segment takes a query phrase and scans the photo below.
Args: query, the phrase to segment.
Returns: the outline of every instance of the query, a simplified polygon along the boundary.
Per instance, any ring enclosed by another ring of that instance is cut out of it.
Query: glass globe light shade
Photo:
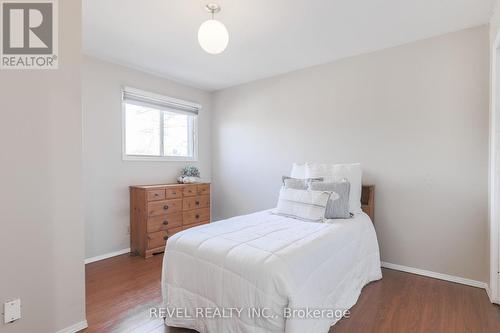
[[[219,21],[211,19],[202,23],[198,31],[198,40],[200,45],[207,53],[214,54],[218,54],[224,51],[228,45],[229,37],[228,32],[224,24]]]

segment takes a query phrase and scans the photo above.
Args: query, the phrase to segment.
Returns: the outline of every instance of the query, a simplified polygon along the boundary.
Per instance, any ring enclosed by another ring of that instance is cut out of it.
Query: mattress
[[[167,325],[194,329],[200,332],[285,332],[290,333],[317,332],[326,333],[357,300],[363,287],[368,283],[381,278],[379,249],[374,228],[370,218],[364,213],[357,214],[351,219],[328,220],[324,223],[306,222],[273,214],[269,210],[235,217],[182,231],[168,239],[163,263],[162,288]]]

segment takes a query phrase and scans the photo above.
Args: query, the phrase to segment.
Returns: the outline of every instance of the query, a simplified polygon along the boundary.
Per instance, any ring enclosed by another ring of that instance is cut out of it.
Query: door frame
[[[500,212],[500,174],[496,173],[497,167],[500,171],[500,159],[496,159],[500,154],[497,155],[497,151],[500,152],[500,144],[497,145],[497,136],[500,136],[500,32],[494,38],[490,52],[490,109],[489,120],[490,124],[489,147],[489,180],[488,184],[489,204],[490,254],[490,272],[489,295],[491,302],[500,304]],[[499,123],[497,125],[497,118]]]

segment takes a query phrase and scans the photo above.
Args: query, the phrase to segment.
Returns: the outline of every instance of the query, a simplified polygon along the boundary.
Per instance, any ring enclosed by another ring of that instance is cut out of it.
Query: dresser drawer
[[[195,196],[197,193],[197,185],[185,185],[183,191],[183,196]]]
[[[161,231],[150,233],[147,234],[147,245],[148,249],[152,249],[160,247],[165,246],[168,238],[178,232],[183,230],[182,226],[177,228],[173,228],[169,229],[166,231]]]
[[[202,196],[188,197],[183,199],[183,211],[187,210],[210,207],[210,196],[208,195],[204,195]]]
[[[166,231],[157,231],[159,232],[155,232],[147,234],[147,245],[148,249],[152,249],[160,247],[165,245],[168,238],[168,232]]]
[[[202,222],[211,220],[210,219],[210,208],[205,208],[201,209],[197,209],[195,210],[185,211],[183,213],[183,224],[184,226]]]
[[[176,227],[182,226],[182,212],[172,214],[149,217],[147,221],[147,232],[153,232],[170,229]]]
[[[165,191],[166,193],[165,198],[168,199],[172,199],[181,198],[182,196],[182,187],[177,187],[173,188],[166,188]]]
[[[148,216],[153,216],[164,215],[168,214],[182,211],[182,199],[175,199],[173,200],[167,200],[155,202],[152,202],[148,203]]]
[[[201,222],[188,225],[184,226],[183,225],[183,230],[189,229],[194,227],[210,223],[208,220],[206,221]]]
[[[149,201],[153,201],[164,200],[165,198],[165,189],[161,188],[163,189],[152,189],[147,191],[147,200]]]
[[[199,184],[201,185],[197,185],[197,194],[200,195],[209,195],[210,193],[210,184]]]

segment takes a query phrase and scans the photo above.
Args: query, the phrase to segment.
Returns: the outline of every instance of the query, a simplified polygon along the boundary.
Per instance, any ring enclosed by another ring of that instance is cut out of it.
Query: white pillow
[[[306,177],[306,164],[293,163],[291,172],[290,177],[300,179],[305,179]]]
[[[331,164],[305,163],[305,178],[312,178],[323,177],[325,182],[337,182],[346,179],[350,182],[349,205],[349,209],[351,213],[361,213],[361,204],[362,176],[361,163],[345,164]]]
[[[323,221],[327,204],[329,199],[334,200],[338,199],[339,197],[336,193],[327,191],[322,191],[300,190],[288,188],[281,188],[277,207],[274,211],[275,214],[296,218],[307,221],[318,222]]]

